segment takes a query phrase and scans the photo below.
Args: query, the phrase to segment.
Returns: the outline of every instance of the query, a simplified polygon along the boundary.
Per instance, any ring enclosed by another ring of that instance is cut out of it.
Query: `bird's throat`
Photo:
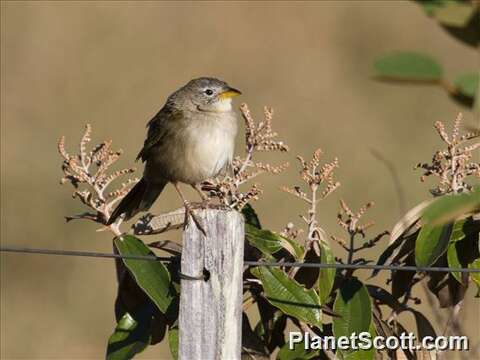
[[[200,111],[218,113],[223,113],[232,111],[232,102],[231,98],[225,98],[208,105],[209,106],[199,106],[198,108]]]

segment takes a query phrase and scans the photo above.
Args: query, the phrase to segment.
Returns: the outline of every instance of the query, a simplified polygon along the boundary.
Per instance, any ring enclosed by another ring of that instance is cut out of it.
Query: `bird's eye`
[[[213,95],[213,90],[210,89],[206,89],[205,92],[205,94],[209,96]]]

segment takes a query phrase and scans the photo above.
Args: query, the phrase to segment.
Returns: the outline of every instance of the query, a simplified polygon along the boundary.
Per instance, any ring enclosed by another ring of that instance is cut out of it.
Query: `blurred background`
[[[440,59],[447,76],[479,68],[479,52],[456,41],[426,16],[417,4],[410,2],[373,1],[271,2],[83,2],[1,1],[1,244],[6,245],[111,252],[111,234],[97,231],[95,224],[82,221],[66,223],[63,217],[83,211],[81,204],[71,199],[72,188],[59,185],[61,160],[56,148],[58,137],[66,135],[67,150],[75,152],[86,122],[93,125],[93,144],[108,138],[125,152],[118,166],[132,166],[145,137],[145,123],[159,110],[168,95],[195,76],[214,76],[225,80],[245,93],[236,103],[247,102],[255,117],[260,118],[264,104],[275,108],[274,127],[291,148],[291,153],[273,159],[278,162],[289,161],[291,166],[283,175],[257,178],[266,192],[254,205],[265,227],[279,231],[289,221],[297,222],[303,203],[277,189],[282,185],[298,184],[296,154],[308,157],[318,147],[323,149],[326,161],[338,157],[341,166],[336,175],[342,186],[319,206],[320,224],[331,234],[341,234],[335,220],[340,197],[356,208],[371,200],[377,204],[366,217],[377,222],[371,234],[390,229],[402,213],[429,196],[429,185],[419,181],[420,172],[412,169],[418,161],[428,161],[441,144],[432,126],[439,119],[450,124],[460,110],[464,113],[465,123],[474,126],[479,121],[470,110],[450,100],[441,89],[427,86],[394,86],[372,80],[372,61],[383,52],[406,49],[421,51]],[[1,357],[7,359],[95,359],[104,357],[107,340],[115,325],[113,306],[117,286],[112,260],[32,255],[1,254]],[[473,346],[480,337],[480,307],[472,285],[460,317]],[[152,210],[159,213],[182,205],[170,186]],[[139,359],[169,359],[167,344],[148,348]],[[373,149],[394,165],[402,192],[401,199],[386,165],[372,155]],[[172,231],[149,240],[179,239],[179,234]],[[373,260],[389,241],[385,238],[370,255]],[[428,316],[444,310],[423,305]],[[241,154],[243,137],[239,135],[237,152]],[[333,248],[337,256],[343,255],[338,248]]]

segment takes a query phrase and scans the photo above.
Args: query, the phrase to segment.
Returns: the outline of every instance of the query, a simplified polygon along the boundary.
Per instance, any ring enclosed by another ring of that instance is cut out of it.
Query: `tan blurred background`
[[[392,179],[385,166],[371,155],[373,148],[395,164],[407,209],[429,197],[427,184],[419,183],[420,173],[411,170],[416,162],[428,159],[440,143],[431,127],[436,120],[451,121],[461,109],[468,124],[479,123],[472,113],[452,102],[440,89],[428,87],[393,86],[372,81],[371,63],[376,56],[390,50],[409,49],[426,52],[440,59],[448,76],[479,68],[479,59],[474,50],[459,43],[445,33],[412,2],[353,1],[293,3],[199,2],[39,2],[1,1],[1,243],[10,245],[111,252],[111,237],[106,232],[98,233],[92,223],[79,221],[66,224],[63,216],[82,211],[82,206],[71,198],[71,187],[59,185],[61,159],[55,150],[59,135],[67,135],[67,148],[74,152],[86,122],[92,123],[94,142],[112,137],[115,147],[126,150],[121,165],[130,167],[144,140],[146,122],[161,106],[168,95],[191,78],[206,75],[220,77],[245,92],[240,101],[247,102],[257,117],[261,115],[263,105],[273,106],[276,114],[274,126],[293,151],[278,161],[289,160],[293,166],[282,176],[259,178],[267,192],[255,205],[265,226],[278,231],[289,221],[296,221],[303,204],[278,190],[279,185],[296,183],[295,154],[309,155],[318,147],[323,148],[327,160],[338,156],[341,168],[337,171],[342,187],[320,206],[320,221],[329,232],[339,234],[335,219],[339,199],[344,198],[355,208],[370,200],[377,202],[369,216],[377,222],[376,232],[391,228],[401,212]],[[112,261],[81,258],[1,254],[1,357],[7,359],[98,359],[103,357],[107,340],[114,326],[113,305],[116,286]],[[479,321],[479,301],[471,289],[462,312],[462,322],[474,346],[480,338]],[[181,204],[170,187],[153,209],[158,212],[176,208]],[[167,346],[163,344],[149,349],[140,356],[145,359],[169,359]],[[163,239],[178,239],[178,234],[168,233],[157,237]],[[378,248],[386,247],[386,238]],[[427,308],[428,313],[441,311]],[[407,315],[404,321],[411,325]]]

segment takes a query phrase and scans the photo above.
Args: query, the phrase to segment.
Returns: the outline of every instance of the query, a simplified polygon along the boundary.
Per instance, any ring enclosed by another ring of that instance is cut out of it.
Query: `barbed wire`
[[[394,271],[436,272],[450,272],[473,273],[480,273],[480,269],[470,268],[429,267],[407,266],[384,265],[372,264],[353,264],[331,263],[333,264],[321,263],[289,262],[282,262],[250,261],[246,260],[243,265],[252,266],[283,267],[317,268],[354,269],[385,270]],[[108,258],[132,260],[151,261],[160,261],[167,262],[172,261],[172,257],[162,257],[154,255],[125,255],[109,253],[67,250],[61,250],[34,248],[17,247],[7,246],[1,246],[0,252],[7,252],[27,254],[55,255],[60,256],[72,256],[96,258]]]

